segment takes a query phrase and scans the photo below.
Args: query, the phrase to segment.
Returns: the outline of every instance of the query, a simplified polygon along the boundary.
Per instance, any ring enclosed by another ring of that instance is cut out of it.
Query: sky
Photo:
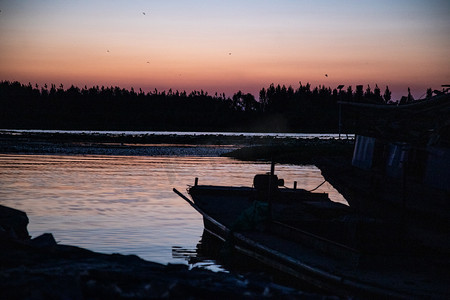
[[[41,85],[54,83],[65,87],[118,86],[123,88],[148,91],[159,90],[200,90],[232,96],[238,90],[258,96],[260,89],[274,83],[297,88],[300,83],[334,88],[342,84],[346,86],[369,85],[373,89],[376,84],[383,90],[389,86],[395,100],[406,94],[409,86],[415,99],[423,96],[427,88],[440,89],[442,84],[450,84],[450,0],[376,0],[285,0],[279,1],[211,0],[207,1],[173,0],[158,1],[78,0],[0,0],[0,79]]]

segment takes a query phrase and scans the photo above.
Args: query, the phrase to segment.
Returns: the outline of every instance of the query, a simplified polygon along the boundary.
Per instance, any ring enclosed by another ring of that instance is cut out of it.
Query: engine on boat
[[[278,191],[278,187],[280,186],[284,186],[284,180],[277,177],[277,175],[273,175],[269,173],[270,174],[258,174],[254,176],[253,185],[256,191],[259,200],[264,200],[268,199],[268,197],[275,195]]]

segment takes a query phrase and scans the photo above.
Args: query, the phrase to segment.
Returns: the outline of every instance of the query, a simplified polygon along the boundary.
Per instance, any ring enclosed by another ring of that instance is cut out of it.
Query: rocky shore
[[[147,261],[133,255],[107,254],[96,253],[79,247],[57,244],[51,234],[46,234],[33,238],[28,235],[27,227],[28,221],[26,213],[0,205],[0,299],[213,299],[316,299],[333,298],[304,292],[276,284],[267,279],[256,276],[248,277],[196,268],[189,270],[186,265],[164,265]]]
[[[209,141],[193,138],[170,136],[143,136],[99,135],[70,134],[62,133],[30,133],[18,134],[0,133],[0,153],[39,154],[74,155],[114,155],[143,156],[219,156],[236,148],[236,146],[230,146],[230,144],[222,145],[218,139],[216,145]]]
[[[0,153],[39,154],[92,155],[173,156],[227,156],[242,160],[275,160],[280,163],[307,164],[313,163],[316,157],[331,156],[351,155],[354,141],[350,139],[301,139],[289,137],[269,136],[247,136],[243,135],[231,136],[217,134],[205,135],[158,135],[152,134],[130,135],[98,134],[48,133],[35,133],[31,132],[17,133],[1,132],[0,137]]]
[[[353,142],[346,140],[304,140],[293,144],[265,145],[247,146],[224,153],[222,156],[231,157],[245,161],[269,161],[273,160],[277,163],[296,164],[302,165],[307,164],[314,164],[325,157],[341,157],[350,161],[353,149]]]

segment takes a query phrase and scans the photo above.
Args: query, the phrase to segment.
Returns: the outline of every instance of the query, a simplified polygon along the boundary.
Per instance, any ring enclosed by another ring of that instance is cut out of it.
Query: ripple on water
[[[57,155],[0,155],[0,197],[2,204],[26,211],[30,219],[29,232],[33,236],[52,231],[56,240],[62,243],[80,246],[96,251],[110,253],[136,254],[145,259],[163,263],[189,263],[188,257],[193,264],[214,269],[214,263],[210,264],[210,260],[196,257],[195,251],[202,236],[203,225],[201,216],[175,194],[171,191],[174,187],[183,192],[198,176],[200,184],[251,186],[254,174],[270,171],[270,164],[264,163],[240,162],[229,158],[189,156],[147,156]],[[292,186],[294,181],[298,181],[298,186],[307,189],[312,189],[324,181],[319,170],[313,166],[276,165],[277,175],[285,179],[286,186]],[[346,202],[330,185],[325,184],[318,189],[319,192],[328,192],[332,200]]]

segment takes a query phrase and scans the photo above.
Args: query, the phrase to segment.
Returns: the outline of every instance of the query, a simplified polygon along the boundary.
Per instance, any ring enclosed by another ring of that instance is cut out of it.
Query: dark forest
[[[238,91],[231,97],[221,94],[210,95],[202,90],[189,93],[177,91],[157,91],[147,92],[123,89],[118,87],[103,87],[80,88],[73,86],[66,89],[61,85],[41,86],[16,82],[2,81],[0,85],[0,128],[11,129],[118,130],[175,131],[232,131],[265,132],[338,132],[339,101],[350,101],[385,104],[391,102],[391,93],[387,86],[383,94],[377,85],[372,91],[371,87],[356,86],[355,90],[350,86],[345,89],[333,89],[323,86],[312,88],[310,84],[300,84],[297,88],[282,86],[273,84],[260,90],[258,100],[254,95]],[[351,121],[344,123],[343,130],[349,132],[353,131]],[[351,116],[345,116],[347,120],[351,120]]]

